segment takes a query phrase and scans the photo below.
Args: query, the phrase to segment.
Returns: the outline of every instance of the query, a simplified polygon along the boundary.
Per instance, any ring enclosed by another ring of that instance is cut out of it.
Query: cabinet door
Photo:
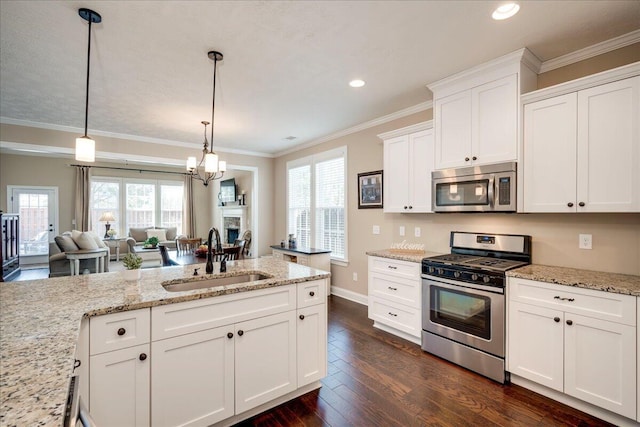
[[[408,136],[405,135],[384,141],[384,173],[383,186],[384,212],[406,212],[409,204],[409,177],[408,173],[409,151]]]
[[[149,426],[150,400],[150,375],[149,344],[137,346],[100,354],[90,358],[90,413],[100,427],[142,426]]]
[[[207,426],[234,415],[234,329],[232,325],[153,342],[152,347],[152,412],[151,417],[153,426]]]
[[[578,93],[578,180],[577,202],[585,205],[577,207],[579,212],[640,212],[640,76],[628,79],[584,90]]]
[[[487,164],[499,162],[517,160],[517,116],[518,108],[517,75],[513,74],[504,78],[480,86],[472,89],[472,148],[471,152],[473,164]]]
[[[235,329],[235,361],[236,413],[241,413],[292,391],[296,389],[296,310],[286,312],[236,324]]]
[[[327,368],[327,309],[325,304],[321,304],[297,310],[298,319],[297,324],[297,388],[319,380],[326,376]]]
[[[637,336],[636,347],[637,351],[636,355],[637,363],[636,362],[637,370],[637,421],[640,421],[640,325],[636,325],[637,332]],[[637,299],[637,319],[640,320],[640,296]]]
[[[563,391],[563,312],[555,310],[509,301],[508,364],[510,372],[561,392]]]
[[[565,393],[613,412],[631,418],[636,418],[636,332],[635,327],[567,313],[565,319]]]
[[[431,173],[434,167],[434,141],[433,130],[431,129],[409,135],[409,156],[406,161],[409,166],[409,203],[410,207],[409,212],[423,213],[432,211],[431,206]],[[397,191],[393,187],[392,192]]]
[[[439,99],[435,99],[434,106],[435,130],[435,169],[443,169],[462,166],[471,165],[472,113],[471,91],[469,90]]]
[[[573,93],[524,105],[524,166],[523,199],[525,212],[575,212],[577,204],[576,199],[576,141],[577,95]]]

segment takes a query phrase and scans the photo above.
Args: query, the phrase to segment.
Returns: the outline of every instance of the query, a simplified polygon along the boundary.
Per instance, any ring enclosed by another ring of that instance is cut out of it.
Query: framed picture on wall
[[[358,174],[358,209],[373,208],[383,208],[383,170],[368,172]]]

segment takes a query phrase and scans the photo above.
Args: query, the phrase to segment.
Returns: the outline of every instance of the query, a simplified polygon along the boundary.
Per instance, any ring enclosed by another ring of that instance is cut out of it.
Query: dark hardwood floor
[[[606,426],[610,424],[515,385],[504,386],[431,355],[421,351],[419,346],[373,328],[372,323],[367,317],[367,307],[331,295],[329,304],[328,375],[322,382],[323,387],[243,422],[238,426],[481,426]]]

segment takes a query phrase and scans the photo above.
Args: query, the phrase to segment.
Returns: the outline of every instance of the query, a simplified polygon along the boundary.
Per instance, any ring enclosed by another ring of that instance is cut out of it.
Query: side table
[[[85,250],[69,251],[65,252],[66,257],[70,262],[70,270],[71,276],[80,275],[80,259],[95,259],[96,272],[100,273],[104,272],[105,257],[110,255],[109,254],[108,250],[102,249],[97,249],[93,250]]]
[[[120,242],[124,241],[127,239],[125,238],[106,238],[102,240],[109,248],[114,247],[115,249],[116,261],[119,261],[120,249]]]

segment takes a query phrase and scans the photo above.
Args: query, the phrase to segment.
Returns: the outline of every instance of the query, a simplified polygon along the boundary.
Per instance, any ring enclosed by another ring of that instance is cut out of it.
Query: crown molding
[[[587,47],[553,59],[543,62],[539,72],[542,73],[546,72],[582,61],[636,43],[640,42],[640,30],[636,30],[629,33]]]
[[[176,147],[181,147],[193,149],[196,146],[192,143],[148,137],[110,132],[95,130],[90,130],[89,134],[96,136],[149,143],[153,144],[166,145]],[[6,117],[0,117],[0,124],[5,124],[59,131],[77,134],[82,134],[85,129],[68,126],[45,123],[17,119]],[[274,155],[266,153],[252,151],[246,150],[230,149],[216,146],[216,152],[223,153],[237,154],[251,156],[273,158]],[[201,145],[199,142],[197,145]]]
[[[360,124],[346,129],[289,149],[276,153],[273,157],[279,157],[309,148],[319,144],[333,140],[376,126],[401,118],[420,112],[433,108],[433,102],[430,100],[395,112]]]
[[[392,138],[426,130],[433,128],[433,120],[429,120],[412,125],[390,131],[382,133],[377,135],[380,139],[384,140]]]

